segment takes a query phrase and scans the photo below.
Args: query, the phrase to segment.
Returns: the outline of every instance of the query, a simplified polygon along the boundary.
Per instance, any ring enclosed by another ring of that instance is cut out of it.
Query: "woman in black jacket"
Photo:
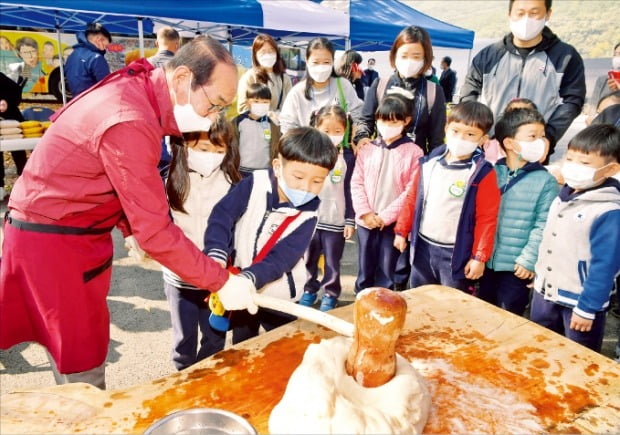
[[[19,105],[22,99],[22,91],[26,81],[20,76],[17,83],[3,73],[0,73],[0,119],[24,121],[24,118],[19,109]],[[21,175],[27,161],[26,151],[20,150],[11,151],[11,155],[15,164],[17,175]],[[3,200],[6,194],[4,187],[4,178],[5,174],[4,165],[4,158],[0,170],[0,200]]]
[[[361,119],[357,124],[354,140],[358,147],[367,144],[375,132],[375,112],[379,104],[379,100],[387,93],[397,92],[407,97],[413,106],[413,118],[407,129],[408,134],[416,144],[420,146],[426,154],[444,142],[444,131],[446,118],[445,99],[442,88],[425,79],[424,72],[431,67],[433,56],[431,40],[426,30],[415,26],[409,26],[401,31],[395,40],[390,51],[390,65],[396,70],[388,79],[376,79],[369,89],[365,99]]]

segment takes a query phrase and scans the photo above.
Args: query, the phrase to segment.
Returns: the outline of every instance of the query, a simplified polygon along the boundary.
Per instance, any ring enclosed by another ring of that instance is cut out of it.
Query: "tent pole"
[[[144,58],[144,39],[143,22],[143,18],[139,16],[138,21],[138,25],[139,45],[139,50],[140,58]]]
[[[62,97],[63,105],[66,105],[66,92],[65,85],[64,66],[64,62],[61,43],[61,39],[60,26],[56,23],[56,28],[58,48],[59,60],[60,76],[60,80]]]
[[[229,50],[228,50],[231,55],[233,54],[233,40],[232,31],[230,26],[228,26],[227,29],[228,39],[227,37],[228,41]]]
[[[351,48],[351,42],[350,38],[346,38],[345,41],[345,50],[350,50]]]
[[[472,50],[471,47],[468,51],[468,57],[467,68],[468,66],[468,69],[471,64],[471,56]]]

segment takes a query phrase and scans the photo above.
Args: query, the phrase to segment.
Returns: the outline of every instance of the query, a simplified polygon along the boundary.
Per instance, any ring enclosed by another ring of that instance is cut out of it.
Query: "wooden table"
[[[424,433],[550,433],[620,433],[620,365],[525,319],[506,312],[456,290],[440,286],[427,286],[403,292],[408,304],[406,325],[396,350],[415,365],[426,378],[433,397],[433,405]],[[269,414],[282,395],[291,374],[301,360],[307,346],[324,338],[334,337],[334,333],[303,321],[298,321],[219,353],[184,371],[124,390],[102,391],[85,384],[73,384],[5,394],[0,399],[2,433],[141,433],[154,422],[174,411],[195,407],[215,407],[229,410],[247,418],[260,433],[267,433]],[[331,312],[352,322],[353,307],[348,305]]]

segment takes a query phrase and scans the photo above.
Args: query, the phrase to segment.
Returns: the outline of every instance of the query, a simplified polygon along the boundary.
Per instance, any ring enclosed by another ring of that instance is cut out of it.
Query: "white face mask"
[[[565,162],[562,167],[561,172],[565,181],[571,188],[581,190],[587,189],[599,183],[601,179],[594,180],[594,177],[597,171],[604,168],[606,165],[600,168],[593,168],[581,164],[570,162]]]
[[[333,135],[328,135],[330,139],[335,146],[339,146],[342,142],[344,138],[344,135],[337,135],[331,136]]]
[[[540,138],[530,142],[524,141],[517,141],[521,149],[519,153],[519,158],[526,161],[531,162],[536,162],[540,160],[543,156],[545,151],[546,144],[544,140]]]
[[[277,58],[277,54],[268,53],[258,56],[257,55],[257,60],[260,66],[264,68],[271,68],[275,65]]]
[[[425,77],[431,77],[433,75],[433,71],[432,68],[429,68],[429,69],[425,71]]]
[[[269,112],[269,108],[270,104],[268,103],[251,103],[250,108],[250,110],[251,114],[259,118],[263,117],[264,116]]]
[[[414,60],[410,59],[398,58],[395,62],[396,69],[402,77],[406,78],[410,78],[418,74],[424,65],[424,59],[420,60]]]
[[[309,75],[314,81],[318,83],[322,83],[327,81],[331,75],[333,68],[333,64],[326,64],[322,65],[316,65],[308,66],[307,69]]]
[[[381,138],[385,141],[389,140],[401,135],[403,130],[403,125],[392,125],[378,120],[377,125],[377,129]]]
[[[513,35],[519,39],[523,41],[528,41],[533,39],[541,33],[545,25],[545,19],[535,20],[537,19],[532,19],[526,16],[518,21],[510,20],[510,29]]]
[[[620,70],[620,56],[614,56],[612,59],[612,66],[614,70]]]
[[[446,140],[447,144],[447,147],[451,154],[451,156],[456,158],[468,156],[474,152],[478,146],[478,142],[473,142],[450,136],[447,136]]]
[[[225,154],[205,151],[196,151],[191,148],[187,148],[188,153],[187,157],[188,167],[192,170],[197,172],[205,177],[209,176],[217,169],[221,166]]]
[[[176,103],[176,93],[175,96],[175,102],[173,110],[173,114],[180,131],[183,132],[209,131],[212,123],[210,118],[201,116],[196,112],[191,104],[191,87],[192,75],[190,75],[188,94],[188,103],[184,105],[180,105]]]

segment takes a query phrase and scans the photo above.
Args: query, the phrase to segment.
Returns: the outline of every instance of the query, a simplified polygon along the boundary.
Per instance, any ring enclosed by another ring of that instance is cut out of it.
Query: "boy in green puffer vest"
[[[545,132],[545,124],[543,116],[535,110],[523,108],[506,112],[495,125],[495,136],[507,157],[498,161],[495,167],[498,185],[502,194],[493,254],[486,265],[487,269],[480,281],[479,298],[519,315],[523,315],[530,298],[530,284],[534,276],[534,268],[549,208],[558,192],[558,186],[555,179],[539,162],[544,156],[547,147],[544,140]]]

